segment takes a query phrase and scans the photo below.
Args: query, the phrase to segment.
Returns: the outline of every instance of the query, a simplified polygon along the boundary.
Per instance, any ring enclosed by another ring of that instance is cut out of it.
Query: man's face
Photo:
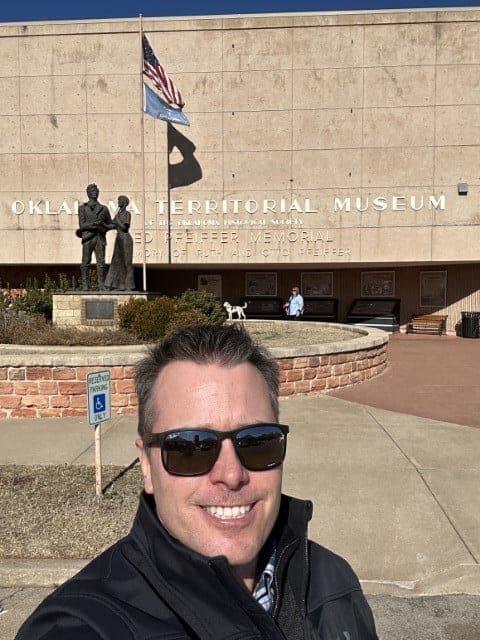
[[[99,195],[99,191],[98,187],[94,186],[89,186],[87,189],[87,195],[89,198],[90,199],[97,199]]]
[[[208,557],[225,555],[238,577],[255,576],[258,555],[272,529],[278,513],[280,503],[282,472],[281,467],[266,471],[252,472],[242,466],[229,439],[223,441],[218,459],[210,472],[202,476],[184,477],[170,475],[163,468],[160,448],[152,447],[148,453],[138,438],[137,443],[146,492],[154,495],[158,517],[170,534],[187,546]],[[160,432],[178,428],[206,427],[221,431],[228,431],[258,422],[277,422],[270,404],[267,383],[255,367],[247,363],[228,368],[213,364],[198,364],[187,361],[169,363],[161,372],[153,388],[157,416],[152,432]],[[239,517],[219,517],[211,507],[245,506],[250,510]]]

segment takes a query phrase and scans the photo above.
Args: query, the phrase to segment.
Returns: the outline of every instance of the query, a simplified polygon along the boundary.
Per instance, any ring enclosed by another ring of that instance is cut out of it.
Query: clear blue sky
[[[136,17],[141,13],[145,16],[176,16],[280,12],[303,11],[373,10],[385,9],[443,7],[468,7],[479,6],[480,1],[437,0],[259,0],[181,0],[94,0],[1,0],[0,15],[0,22],[50,20]]]

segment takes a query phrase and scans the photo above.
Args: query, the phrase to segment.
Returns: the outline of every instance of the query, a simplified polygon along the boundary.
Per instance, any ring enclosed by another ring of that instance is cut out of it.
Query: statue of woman
[[[132,263],[133,255],[133,239],[129,232],[131,219],[131,215],[127,208],[129,201],[128,196],[120,195],[118,198],[118,209],[113,220],[113,225],[117,232],[111,263],[108,272],[105,282],[105,288],[123,291],[135,289],[134,276],[134,272]]]

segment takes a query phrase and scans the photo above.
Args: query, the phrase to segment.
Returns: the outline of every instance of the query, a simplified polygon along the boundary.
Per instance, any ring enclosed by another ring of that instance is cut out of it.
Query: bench
[[[447,315],[438,315],[434,314],[418,315],[413,314],[411,320],[407,323],[406,332],[409,333],[425,333],[441,335],[446,332],[446,325]]]

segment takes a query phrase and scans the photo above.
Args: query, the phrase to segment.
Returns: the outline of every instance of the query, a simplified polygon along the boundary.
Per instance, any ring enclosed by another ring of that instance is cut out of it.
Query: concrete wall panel
[[[437,105],[465,104],[478,104],[480,101],[480,63],[468,65],[450,65],[440,66],[437,68],[436,91],[436,101]]]
[[[435,183],[440,186],[447,185],[455,185],[461,181],[465,181],[471,185],[480,185],[480,179],[478,169],[480,162],[480,146],[452,146],[450,147],[438,147],[435,151]]]
[[[364,109],[363,114],[363,143],[365,147],[406,147],[429,146],[433,145],[434,139],[434,107],[400,107],[398,108],[386,108]]]
[[[93,153],[89,154],[89,172],[90,180],[95,181],[102,190],[123,193],[135,190],[136,186],[142,182],[142,157],[140,153],[131,152],[119,153]],[[155,159],[154,154],[147,153],[145,156],[145,189],[150,190],[155,189]]]
[[[12,210],[12,203],[23,195],[19,191],[0,191],[0,212],[1,220],[0,227],[2,231],[8,231],[13,230],[18,231],[24,228],[24,214],[15,214]],[[5,246],[8,243],[4,242]]]
[[[22,187],[22,163],[20,154],[0,154],[0,191],[13,191],[11,190],[21,191]]]
[[[303,70],[294,70],[293,77],[293,108],[298,109],[309,109],[336,108],[339,104],[343,107],[353,108],[362,106],[363,86],[363,73],[361,69],[333,69]]]
[[[22,158],[23,178],[23,189],[37,192],[42,198],[51,192],[62,191],[79,191],[84,192],[85,187],[88,183],[88,158],[86,154],[43,154],[24,154]],[[22,187],[18,187],[20,191]]]
[[[0,115],[19,115],[19,82],[18,78],[0,77],[0,94],[2,98],[0,105]]]
[[[20,116],[0,116],[0,153],[20,153],[21,149],[20,128]]]
[[[223,86],[222,74],[213,72],[200,72],[198,73],[191,73],[177,74],[175,80],[176,85],[183,95],[186,102],[184,110],[187,116],[193,112],[215,112],[223,110],[222,88]],[[234,109],[240,108],[239,104],[235,104]]]
[[[96,114],[88,116],[88,149],[90,153],[141,152],[141,113],[135,114]]]
[[[107,33],[100,34],[85,35],[84,48],[84,55],[86,63],[86,73],[95,75],[110,74],[117,74],[120,72],[124,74],[140,75],[140,64],[139,39],[137,34]]]
[[[388,187],[394,184],[401,186],[424,186],[431,185],[433,181],[433,148],[418,147],[420,148],[369,149],[364,149],[363,154],[362,170],[364,178],[364,185],[374,187]]]
[[[309,150],[293,152],[293,171],[294,185],[296,189],[323,188],[358,188],[361,184],[361,150],[351,149],[337,150]]]
[[[394,24],[390,25],[365,26],[365,38],[364,61],[365,66],[390,66],[413,65],[432,65],[435,61],[435,26],[431,24],[409,24],[403,25]]]
[[[350,27],[314,28],[306,30],[293,30],[293,69],[299,69],[352,68],[362,66],[363,48],[363,27],[354,26]]]
[[[84,76],[57,76],[24,77],[20,77],[20,105],[22,115],[59,114],[84,114],[86,110],[86,84]]]
[[[464,15],[462,22],[457,24],[445,24],[439,23],[437,26],[437,64],[480,64],[480,51],[478,44],[480,37],[480,25],[473,15],[473,22],[465,21]]]
[[[168,74],[182,92],[182,86],[177,76],[178,73],[186,72],[190,73],[201,72],[218,72],[222,70],[222,32],[218,30],[207,30],[196,30],[183,34],[172,31],[160,33],[148,32],[146,34],[157,57],[166,70]],[[134,57],[138,65],[138,48]]]
[[[13,77],[19,75],[19,64],[18,55],[19,39],[14,37],[10,38],[0,38],[0,77]]]
[[[290,148],[292,136],[292,115],[290,111],[238,112],[225,112],[224,117],[224,145],[225,151],[253,151],[276,150],[285,150]]]
[[[445,106],[437,107],[436,112],[436,143],[438,146],[461,145],[480,145],[480,104],[478,105]]]
[[[31,115],[22,117],[21,122],[22,149],[24,153],[83,153],[87,151],[87,141],[84,136],[86,115],[52,115]]]
[[[14,265],[28,263],[31,257],[26,258],[24,230],[8,231],[8,242],[3,243],[2,252],[2,263]],[[35,254],[31,260],[33,262],[42,262],[45,258],[45,254],[43,255]],[[50,251],[46,253],[49,255]]]
[[[385,256],[389,256],[389,262],[396,262],[420,260],[428,262],[431,258],[431,232],[430,228],[412,227],[406,227],[396,228],[361,229],[360,233],[361,243],[361,262],[381,262],[385,260]]]
[[[224,121],[230,117],[230,113],[197,113],[188,114],[190,127],[177,126],[178,131],[200,151],[205,152],[212,152],[219,153],[226,144],[229,137],[225,130]],[[156,148],[166,150],[165,138],[166,134],[164,130],[165,126],[157,128],[158,136],[161,137],[162,146]]]
[[[292,104],[291,89],[292,75],[290,70],[271,71],[227,72],[223,74],[223,92],[224,100],[223,109],[229,111],[259,110],[279,110],[290,109]]]
[[[395,67],[365,68],[364,103],[366,107],[390,107],[413,106],[426,106],[434,104],[435,90],[435,70],[433,66],[420,67]]]
[[[293,149],[323,149],[356,148],[362,147],[362,111],[358,109],[343,109],[324,109],[296,110],[293,115]]]
[[[131,75],[110,74],[108,75],[97,75],[87,76],[86,81],[86,96],[87,112],[92,113],[112,114],[121,113],[139,113],[141,105],[140,98],[140,80]]]
[[[41,229],[32,229],[27,233],[25,233],[25,251],[26,261],[41,262],[42,258],[47,254],[52,256],[52,262],[56,264],[72,263],[72,257],[71,240],[72,232],[68,230],[57,230],[50,233],[46,233]],[[78,257],[78,264],[81,260],[81,247],[78,245],[76,254]]]
[[[228,30],[223,33],[223,71],[271,70],[286,69],[291,68],[292,52],[292,30],[280,29],[254,29],[245,31],[233,30]]]
[[[464,227],[460,226],[444,227],[437,227],[432,229],[432,260],[443,261],[465,261],[467,260],[478,261],[478,248],[480,245],[480,225]]]
[[[433,221],[434,226],[443,226],[452,225],[456,226],[475,225],[480,224],[480,211],[475,194],[472,198],[472,191],[470,187],[470,196],[462,196],[458,195],[456,184],[455,186],[445,187],[441,190],[445,195],[448,206],[444,211],[435,211]],[[474,193],[478,191],[474,188]]]
[[[227,191],[241,189],[247,192],[251,190],[264,190],[268,189],[277,190],[289,189],[290,183],[291,153],[284,151],[274,152],[229,152],[224,154],[224,166],[223,170],[224,182],[224,187]]]
[[[19,39],[19,71],[21,76],[30,76],[34,77],[56,75],[64,75],[83,76],[86,72],[86,35],[62,35],[54,33],[50,36],[30,36]]]

